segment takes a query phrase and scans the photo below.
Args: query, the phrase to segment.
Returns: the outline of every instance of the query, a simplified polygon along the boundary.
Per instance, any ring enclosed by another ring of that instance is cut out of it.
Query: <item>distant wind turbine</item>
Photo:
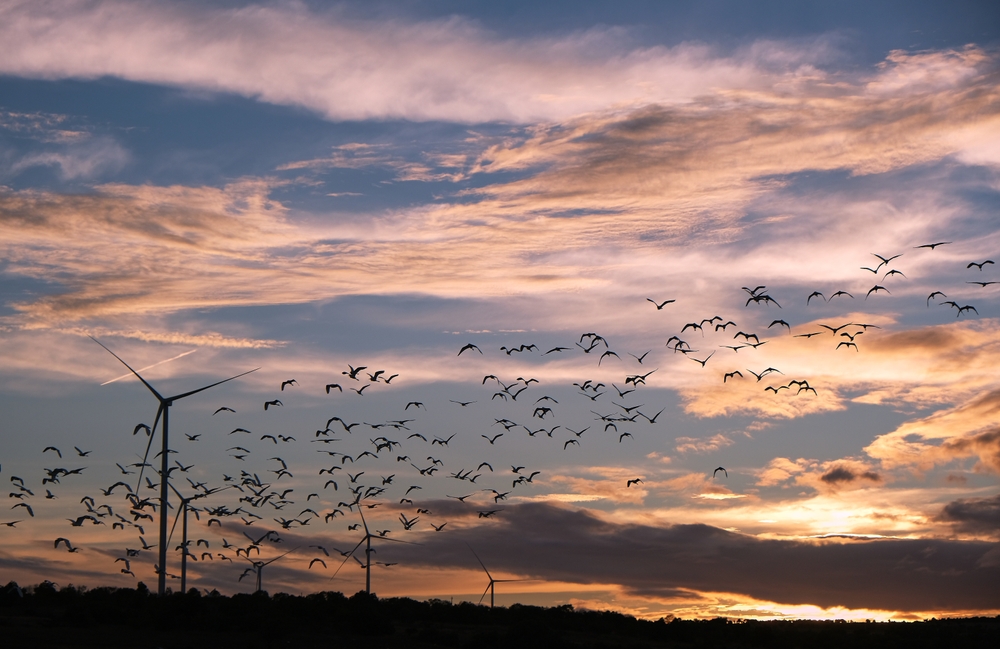
[[[253,560],[246,558],[246,560],[250,562],[256,574],[256,588],[255,592],[262,592],[262,571],[264,567],[284,557],[298,549],[297,547],[267,561]]]
[[[470,550],[476,556],[477,560],[486,573],[489,579],[489,583],[481,597],[479,603],[481,604],[487,592],[489,592],[491,597],[490,604],[491,610],[494,606],[495,598],[495,583],[513,582],[520,581],[531,581],[526,579],[494,579],[478,555],[472,548],[471,545],[467,544]]]
[[[168,545],[169,543],[177,524],[178,519],[182,518],[183,522],[182,527],[182,541],[180,546],[182,551],[181,566],[181,592],[186,594],[186,574],[187,558],[190,554],[188,548],[188,514],[189,510],[195,512],[196,517],[198,517],[198,509],[190,507],[190,502],[236,486],[232,485],[219,488],[215,488],[203,493],[199,493],[185,498],[173,485],[168,483],[169,488],[172,489],[181,501],[181,506],[175,519],[168,538]]]
[[[331,577],[331,580],[336,577],[343,565],[353,557],[355,552],[359,549],[362,544],[366,545],[365,553],[366,557],[366,561],[363,567],[366,571],[366,593],[371,595],[371,590],[370,586],[371,582],[370,576],[371,570],[371,553],[375,551],[371,547],[371,541],[374,538],[380,541],[388,541],[399,543],[416,544],[414,543],[372,534],[367,526],[359,499],[355,499],[354,505],[358,506],[358,511],[361,517],[365,531],[365,535],[359,542],[345,557],[341,564]]]
[[[167,523],[169,468],[169,408],[176,401],[256,371],[259,367],[254,369],[191,391],[168,397],[164,397],[149,383],[123,360],[94,337],[89,337],[102,347],[118,360],[135,375],[156,398],[160,404],[150,434],[147,450],[147,456],[157,424],[162,414],[162,441],[161,462],[159,540],[158,594],[162,596],[166,590],[166,567],[168,538]],[[136,484],[141,485],[142,470]],[[146,463],[145,457],[142,464]]]

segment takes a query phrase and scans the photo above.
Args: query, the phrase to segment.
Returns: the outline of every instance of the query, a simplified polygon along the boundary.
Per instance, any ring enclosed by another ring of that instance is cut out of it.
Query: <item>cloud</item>
[[[420,549],[400,548],[404,560],[430,565],[457,565],[463,541],[491,549],[491,559],[498,569],[534,578],[581,583],[618,584],[628,594],[651,598],[668,597],[678,589],[733,593],[775,602],[910,611],[971,609],[986,610],[1000,607],[995,587],[996,568],[978,564],[994,546],[990,543],[937,540],[866,540],[806,541],[764,540],[703,525],[676,525],[663,527],[635,524],[618,524],[600,519],[593,514],[540,503],[510,506],[497,526],[467,528],[447,537],[430,537]]]
[[[733,444],[733,440],[721,433],[706,438],[676,437],[676,450],[681,453],[690,452],[702,453],[715,451]]]
[[[131,159],[129,152],[112,139],[106,137],[88,138],[81,142],[71,142],[58,151],[44,151],[27,154],[16,160],[5,170],[5,175],[15,176],[32,167],[56,167],[60,177],[65,180],[90,179],[120,171]]]
[[[479,139],[413,161],[372,143],[341,145],[328,158],[286,163],[287,171],[379,165],[395,170],[399,179],[477,178],[478,188],[466,187],[436,203],[380,212],[300,221],[270,193],[291,181],[245,178],[221,188],[101,185],[94,194],[69,196],[29,191],[0,193],[0,218],[10,235],[4,243],[9,272],[66,284],[66,291],[16,305],[30,321],[49,323],[96,315],[174,311],[196,307],[306,302],[360,293],[426,293],[447,298],[582,291],[622,300],[614,274],[635,273],[635,293],[662,282],[681,283],[698,267],[703,288],[722,284],[741,269],[764,268],[778,282],[801,283],[803,258],[785,253],[816,237],[815,229],[843,231],[844,248],[811,255],[810,267],[820,271],[855,250],[868,255],[865,232],[875,241],[911,237],[915,228],[951,217],[956,208],[908,189],[892,212],[919,204],[926,215],[887,225],[871,202],[857,203],[842,195],[809,205],[802,201],[763,207],[802,210],[804,216],[764,224],[746,219],[748,208],[784,197],[785,176],[811,170],[870,174],[944,160],[958,151],[947,137],[950,130],[988,128],[994,119],[995,59],[974,49],[907,56],[898,54],[864,80],[842,80],[833,89],[813,81],[745,90],[712,87],[688,103],[609,109],[607,105],[562,121],[526,127],[502,142]],[[171,30],[197,8],[143,5],[142,21],[134,5],[67,3],[65,16],[78,12],[113,25],[132,22],[128,37],[145,29]],[[773,399],[760,412],[790,417],[844,407],[838,390],[825,390],[815,399]],[[895,82],[894,92],[868,87],[881,77],[920,76],[919,69],[958,65],[949,85]],[[293,15],[305,9],[284,6],[243,9],[227,16],[236,23]],[[6,9],[9,19],[41,30],[34,14],[63,4],[34,2]],[[737,402],[723,395],[713,404],[690,400],[692,412],[723,411]],[[46,159],[70,174],[95,173],[96,166]],[[49,24],[50,34],[77,33],[59,19]],[[115,241],[114,254],[102,253],[99,241]],[[98,49],[116,38],[113,33],[89,46]],[[714,261],[719,254],[733,255],[724,268]],[[675,377],[678,385],[693,374],[694,366]],[[839,263],[841,276],[855,265]],[[199,39],[218,30],[198,29]],[[844,213],[831,223],[828,211]],[[719,306],[703,297],[707,309]]]
[[[861,473],[856,473],[851,470],[842,466],[837,466],[820,476],[820,480],[826,483],[833,485],[844,483],[850,483],[859,480],[867,480],[873,482],[881,482],[883,478],[873,471],[865,471]]]
[[[980,535],[996,538],[1000,535],[1000,495],[987,498],[974,498],[958,499],[945,505],[935,519],[952,525],[956,531],[967,534]]]
[[[861,489],[879,485],[885,482],[885,478],[870,464],[855,458],[843,458],[835,460],[821,461],[800,458],[793,461],[787,458],[779,457],[771,460],[766,467],[758,472],[757,486],[774,486],[791,481],[796,485],[808,487],[824,493],[845,489]]]
[[[973,457],[978,458],[977,469],[986,472],[1000,473],[1000,430],[995,424],[997,415],[1000,410],[1000,390],[995,389],[966,401],[958,406],[938,412],[928,417],[906,422],[892,432],[878,437],[864,450],[868,455],[879,460],[886,468],[903,467],[923,471],[964,458]]]
[[[561,37],[503,38],[459,17],[412,23],[386,18],[360,21],[341,9],[315,11],[300,3],[265,3],[229,9],[185,3],[50,0],[8,3],[0,13],[0,37],[8,46],[0,60],[0,73],[40,78],[94,78],[104,76],[241,94],[274,103],[304,106],[334,119],[396,118],[469,122],[556,119],[613,105],[686,100],[715,88],[760,87],[777,77],[789,82],[815,74],[811,63],[830,54],[822,38],[807,47],[758,42],[736,56],[720,56],[704,45],[637,47],[623,29],[598,28]]]
[[[91,135],[90,131],[75,124],[70,115],[37,111],[28,113],[0,110],[0,130],[4,130],[17,136],[26,137],[48,143],[71,143],[86,139]]]

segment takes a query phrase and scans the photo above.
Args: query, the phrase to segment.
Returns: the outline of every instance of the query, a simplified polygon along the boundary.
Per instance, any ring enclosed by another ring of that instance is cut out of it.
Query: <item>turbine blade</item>
[[[92,336],[88,336],[93,340],[111,354],[130,370],[154,395],[158,399],[162,402],[164,399],[151,385],[122,359],[113,352],[102,343]]]
[[[183,514],[184,507],[178,508],[177,515],[176,515],[167,540],[167,545],[169,546],[175,529],[178,521]],[[182,548],[182,552],[186,552],[186,548]]]
[[[493,581],[491,580],[489,585],[487,586],[482,595],[478,603],[481,604],[486,595],[489,591],[493,584]]]
[[[492,584],[493,580],[492,576],[486,567],[477,554],[468,543],[466,543],[469,548],[477,559],[477,560],[483,568],[486,573],[490,579]]]
[[[283,554],[268,561],[263,563],[261,567],[266,566],[275,561],[299,549],[299,546],[288,551]]]
[[[159,421],[165,407],[165,402],[161,401],[153,425],[151,428],[146,450],[142,460],[142,464],[137,480],[136,487],[133,492],[138,495],[142,482],[143,473],[146,465],[151,447],[155,434],[156,427]]]
[[[255,368],[237,375],[214,383],[195,390],[194,390],[170,397],[168,400],[172,401],[181,399],[211,388],[221,384],[241,377],[256,371],[261,368]]]
[[[356,503],[359,508],[359,513],[362,519],[366,534],[366,538],[371,537],[371,535],[363,514],[362,508],[360,504],[360,500],[357,500]]]
[[[344,559],[340,565],[331,577],[330,580],[334,579],[341,569],[353,556],[355,551],[366,541],[364,537],[352,550]]]

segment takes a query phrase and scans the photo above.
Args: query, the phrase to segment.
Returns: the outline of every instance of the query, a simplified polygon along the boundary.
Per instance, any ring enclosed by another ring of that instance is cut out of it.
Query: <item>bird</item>
[[[44,453],[51,450],[51,451],[55,451],[60,458],[62,458],[61,451],[57,448],[53,446],[47,446],[42,452]]]
[[[831,295],[828,301],[832,301],[836,297],[845,295],[853,299],[855,297],[850,293],[846,291],[840,290]]]
[[[275,406],[275,407],[283,405],[281,401],[277,399],[269,401],[265,401],[264,406],[264,410],[267,411],[271,406]]]
[[[874,292],[876,293],[880,290],[890,294],[892,293],[884,287],[879,285],[876,285],[869,289],[865,297],[866,301],[870,295]]]
[[[284,391],[285,387],[290,385],[293,386],[297,385],[297,381],[294,379],[291,379],[287,380],[283,380],[280,386],[280,391]]]
[[[342,374],[347,376],[352,379],[359,380],[356,375],[361,371],[367,369],[367,366],[360,366],[356,368],[348,364],[349,371],[342,372]]]
[[[938,246],[951,244],[953,242],[947,241],[935,242],[937,243],[926,244],[915,246],[914,249],[918,249],[925,248],[933,250]]]
[[[744,378],[743,377],[742,373],[738,370],[737,371],[729,372],[724,374],[724,382],[725,384],[729,377],[730,378],[734,378],[735,376],[739,376],[740,378]]]
[[[229,407],[224,406],[219,408],[213,413],[213,416],[221,412],[228,412],[235,413],[235,410]]]
[[[619,355],[616,353],[612,351],[608,350],[603,353],[599,359],[599,367],[604,358],[609,356],[613,356],[620,359]]]
[[[496,440],[501,436],[503,436],[503,433],[499,433],[492,438],[491,438],[485,435],[480,435],[490,443],[490,445],[494,445]]]
[[[676,302],[675,298],[666,300],[661,303],[657,303],[657,302],[650,298],[646,298],[646,300],[654,305],[658,311],[663,309],[667,305]]]
[[[457,355],[460,356],[464,352],[468,350],[474,350],[482,354],[482,352],[480,348],[474,344],[468,343],[462,347],[459,351]]]
[[[448,400],[451,402],[459,405],[462,407],[467,407],[472,404],[476,403],[476,401],[466,401]]]
[[[58,548],[60,543],[64,543],[69,553],[75,553],[79,551],[79,548],[74,548],[69,540],[63,537],[60,537],[54,540],[54,548]]]
[[[633,478],[635,479],[631,479],[627,480],[627,485],[626,483],[627,488],[629,488],[634,484],[638,485],[644,482],[641,478]]]
[[[972,262],[967,265],[967,268],[977,267],[979,271],[983,271],[983,266],[988,264],[993,265],[994,261],[988,259],[980,263]]]
[[[940,291],[935,291],[928,295],[928,296],[926,300],[926,303],[929,308],[929,303],[931,299],[932,299],[936,296],[947,297],[947,295]]]
[[[579,441],[576,439],[568,439],[564,444],[564,450],[571,444],[575,444],[579,446]]]
[[[880,255],[876,253],[872,253],[873,255],[880,259],[880,264],[876,268],[877,271],[881,266],[886,265],[892,261],[902,256],[902,253],[887,258]]]
[[[817,296],[821,298],[825,301],[828,301],[822,293],[818,291],[813,291],[807,298],[807,305],[808,305],[813,297],[817,297]]]
[[[724,467],[720,466],[713,471],[713,478],[714,478],[719,470],[723,471],[726,477],[728,478],[728,473],[727,471]]]
[[[694,358],[690,358],[690,360],[700,363],[701,366],[704,367],[708,361],[713,355],[714,357],[715,352],[713,351],[706,359],[702,360]]]
[[[331,390],[335,388],[342,393],[343,389],[341,385],[336,383],[326,384],[325,389],[327,394],[330,394]]]

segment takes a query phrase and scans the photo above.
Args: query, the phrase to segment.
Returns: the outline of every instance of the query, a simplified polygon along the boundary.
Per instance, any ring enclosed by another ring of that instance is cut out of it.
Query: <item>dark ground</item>
[[[862,623],[803,621],[639,620],[619,613],[575,610],[568,606],[549,608],[516,605],[491,610],[487,607],[438,601],[421,602],[405,598],[381,599],[360,593],[348,598],[334,591],[306,596],[274,595],[201,596],[196,591],[157,598],[140,585],[139,589],[61,589],[45,584],[21,590],[11,583],[0,591],[0,636],[3,646],[59,648],[63,647],[247,649],[281,647],[429,648],[433,647],[529,649],[535,647],[626,648],[748,648],[907,647],[990,646],[1000,637],[1000,617],[934,620],[922,622]]]

